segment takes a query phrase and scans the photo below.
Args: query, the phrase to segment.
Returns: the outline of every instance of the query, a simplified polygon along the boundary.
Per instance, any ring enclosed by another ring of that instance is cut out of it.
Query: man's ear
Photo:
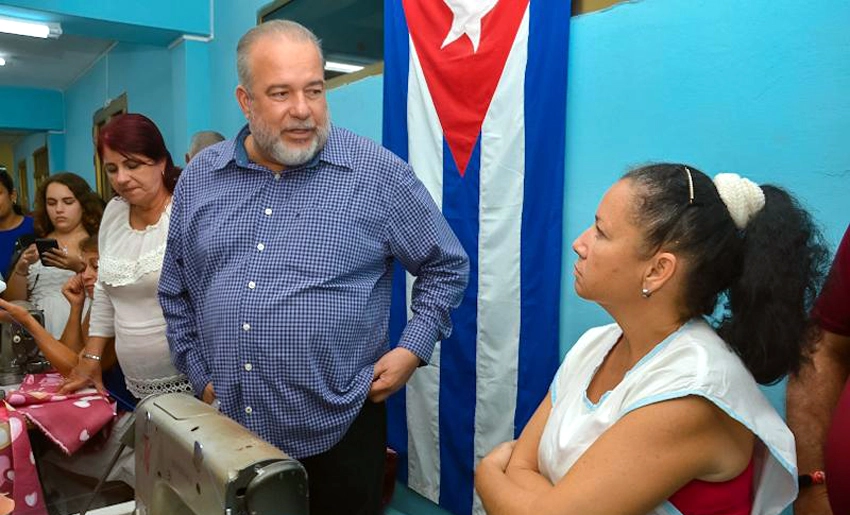
[[[661,252],[654,257],[647,268],[644,276],[643,287],[653,293],[664,287],[673,276],[678,266],[678,261],[676,255],[668,252]]]
[[[251,98],[250,94],[244,86],[238,85],[235,91],[236,98],[244,115],[246,119],[249,119]]]

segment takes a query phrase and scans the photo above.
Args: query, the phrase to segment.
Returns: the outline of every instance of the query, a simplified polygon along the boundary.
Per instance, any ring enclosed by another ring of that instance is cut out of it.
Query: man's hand
[[[376,403],[382,402],[393,393],[400,389],[408,380],[420,363],[420,358],[408,350],[397,346],[382,356],[375,364],[372,384],[368,396],[369,400]]]
[[[84,283],[80,274],[77,274],[72,277],[63,285],[62,292],[64,296],[72,306],[83,306],[86,296]]]
[[[201,399],[202,401],[208,404],[212,404],[216,398],[216,396],[212,382],[210,382],[205,386]]]

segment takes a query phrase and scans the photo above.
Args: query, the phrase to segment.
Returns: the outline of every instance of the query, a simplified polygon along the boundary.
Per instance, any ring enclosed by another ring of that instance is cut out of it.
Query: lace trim
[[[105,283],[115,286],[122,286],[133,283],[145,275],[151,273],[156,272],[161,270],[166,248],[166,244],[164,243],[154,251],[148,253],[136,260],[117,258],[107,255],[101,255],[99,263],[99,279]]]
[[[140,380],[125,376],[125,380],[128,390],[138,399],[143,399],[150,395],[165,393],[193,393],[193,389],[185,375],[176,375],[174,376],[150,380]]]

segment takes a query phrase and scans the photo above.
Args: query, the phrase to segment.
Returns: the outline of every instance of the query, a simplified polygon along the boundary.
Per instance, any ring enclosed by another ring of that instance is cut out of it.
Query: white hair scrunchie
[[[757,184],[750,180],[733,173],[721,173],[714,177],[713,181],[737,228],[742,231],[753,216],[765,206],[765,197],[763,191]]]

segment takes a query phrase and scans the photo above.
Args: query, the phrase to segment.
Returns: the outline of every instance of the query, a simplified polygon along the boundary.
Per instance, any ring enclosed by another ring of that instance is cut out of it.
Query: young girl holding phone
[[[56,240],[56,248],[50,248],[49,242],[42,242],[40,252],[36,244],[30,245],[21,255],[7,281],[7,289],[3,297],[8,300],[27,300],[44,312],[45,327],[56,338],[61,337],[71,306],[62,294],[62,287],[68,280],[85,267],[79,247],[81,240],[97,234],[103,210],[102,202],[81,177],[71,173],[61,173],[49,177],[38,190],[35,201],[36,208],[33,214],[36,236]]]

